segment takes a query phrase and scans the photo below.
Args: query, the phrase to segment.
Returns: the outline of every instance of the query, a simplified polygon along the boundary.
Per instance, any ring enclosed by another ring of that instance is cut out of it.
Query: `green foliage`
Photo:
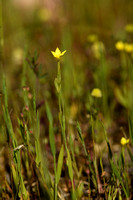
[[[125,1],[119,0],[115,2],[102,0],[90,1],[81,0],[75,1],[59,1],[58,4],[46,4],[44,8],[39,2],[37,6],[30,6],[26,8],[30,3],[22,4],[18,1],[8,1],[0,0],[0,7],[0,118],[0,199],[22,199],[26,200],[33,199],[61,200],[70,199],[74,200],[83,199],[106,199],[111,200],[132,198],[132,177],[133,155],[132,151],[133,141],[133,47],[132,34],[133,24],[124,24],[132,21],[132,12],[133,2],[129,0]],[[100,91],[100,95],[92,95],[93,90]],[[51,55],[52,49],[59,49]],[[114,12],[114,7],[116,7],[118,12]]]

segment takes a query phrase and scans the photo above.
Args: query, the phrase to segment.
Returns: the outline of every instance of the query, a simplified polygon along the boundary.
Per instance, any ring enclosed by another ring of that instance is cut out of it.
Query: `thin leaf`
[[[133,146],[133,111],[131,111],[129,115],[129,121],[128,119],[129,125],[129,131],[131,143]]]
[[[112,152],[109,141],[107,135],[107,133],[103,124],[102,121],[100,121],[103,128],[104,132],[105,139],[108,147],[109,154],[109,158],[112,159]]]
[[[61,147],[58,159],[57,170],[57,183],[58,185],[59,181],[61,174],[62,167],[63,163],[64,151],[64,147],[62,144],[62,147]]]
[[[81,129],[78,121],[77,123],[77,128],[78,134],[82,143],[82,145],[84,141],[82,135]]]
[[[39,116],[37,112],[37,117],[36,128],[35,139],[35,143],[36,157],[36,162],[38,166],[41,162],[41,149],[39,140],[40,132],[40,125]]]
[[[72,162],[70,154],[68,148],[67,151],[67,164],[68,168],[69,176],[71,180],[72,183],[73,181],[73,173]]]
[[[53,156],[56,154],[55,139],[54,138],[53,123],[53,119],[52,114],[50,110],[50,108],[47,102],[45,104],[47,116],[49,121],[49,137],[50,145]]]

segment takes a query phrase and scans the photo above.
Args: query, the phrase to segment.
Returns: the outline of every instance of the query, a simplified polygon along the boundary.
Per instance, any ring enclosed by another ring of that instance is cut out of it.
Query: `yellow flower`
[[[94,42],[92,46],[92,50],[93,54],[96,59],[100,59],[102,53],[104,53],[105,49],[105,48],[104,44],[100,41],[95,41],[97,42]]]
[[[17,48],[13,50],[12,56],[13,62],[14,62],[18,65],[20,65],[22,63],[24,55],[23,49],[19,48]]]
[[[100,89],[98,88],[94,88],[91,93],[92,96],[97,98],[101,98],[102,97],[102,93]]]
[[[87,36],[87,40],[92,43],[97,41],[98,40],[98,36],[94,34],[91,34]]]
[[[58,49],[60,48],[56,48],[56,50],[55,51],[51,51],[51,52],[56,59],[59,60],[60,60],[60,57],[64,55],[66,52],[66,50],[62,52]]]
[[[125,26],[125,30],[130,33],[133,33],[133,24],[128,24]]]
[[[123,42],[122,41],[118,41],[115,45],[116,49],[120,51],[123,51],[125,46]]]
[[[39,10],[38,13],[38,17],[41,21],[45,22],[49,20],[50,20],[51,16],[50,11],[49,13],[48,9],[43,8]]]
[[[122,146],[124,146],[129,143],[129,139],[127,139],[123,137],[122,137],[120,142]]]
[[[131,43],[125,43],[124,47],[125,45],[125,50],[128,54],[129,53],[133,52],[133,44]]]

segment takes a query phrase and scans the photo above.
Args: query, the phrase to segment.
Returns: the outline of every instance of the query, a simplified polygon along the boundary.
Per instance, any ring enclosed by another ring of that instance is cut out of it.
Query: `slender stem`
[[[60,65],[60,61],[58,61],[58,66],[57,77],[60,82],[61,85],[61,74]]]
[[[62,96],[61,87],[61,72],[60,65],[60,61],[58,61],[58,66],[56,67],[58,67],[57,71],[58,69],[57,74],[57,78],[59,91],[58,94],[59,109],[59,119],[61,127],[62,135],[65,145],[66,151],[67,149],[67,145],[65,133],[65,121],[64,108]]]
[[[56,163],[56,158],[54,154],[54,170],[55,176],[54,189],[54,200],[57,200],[57,176]]]

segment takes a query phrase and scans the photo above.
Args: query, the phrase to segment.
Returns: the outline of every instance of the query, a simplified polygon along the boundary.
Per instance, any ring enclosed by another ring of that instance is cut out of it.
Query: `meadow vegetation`
[[[133,72],[133,0],[96,0],[92,1],[82,0],[69,0],[41,1],[36,4],[29,1],[29,4],[10,0],[6,1],[0,0],[0,199],[5,200],[11,199],[32,200],[71,200],[103,199],[112,200],[133,199],[133,193]]]

